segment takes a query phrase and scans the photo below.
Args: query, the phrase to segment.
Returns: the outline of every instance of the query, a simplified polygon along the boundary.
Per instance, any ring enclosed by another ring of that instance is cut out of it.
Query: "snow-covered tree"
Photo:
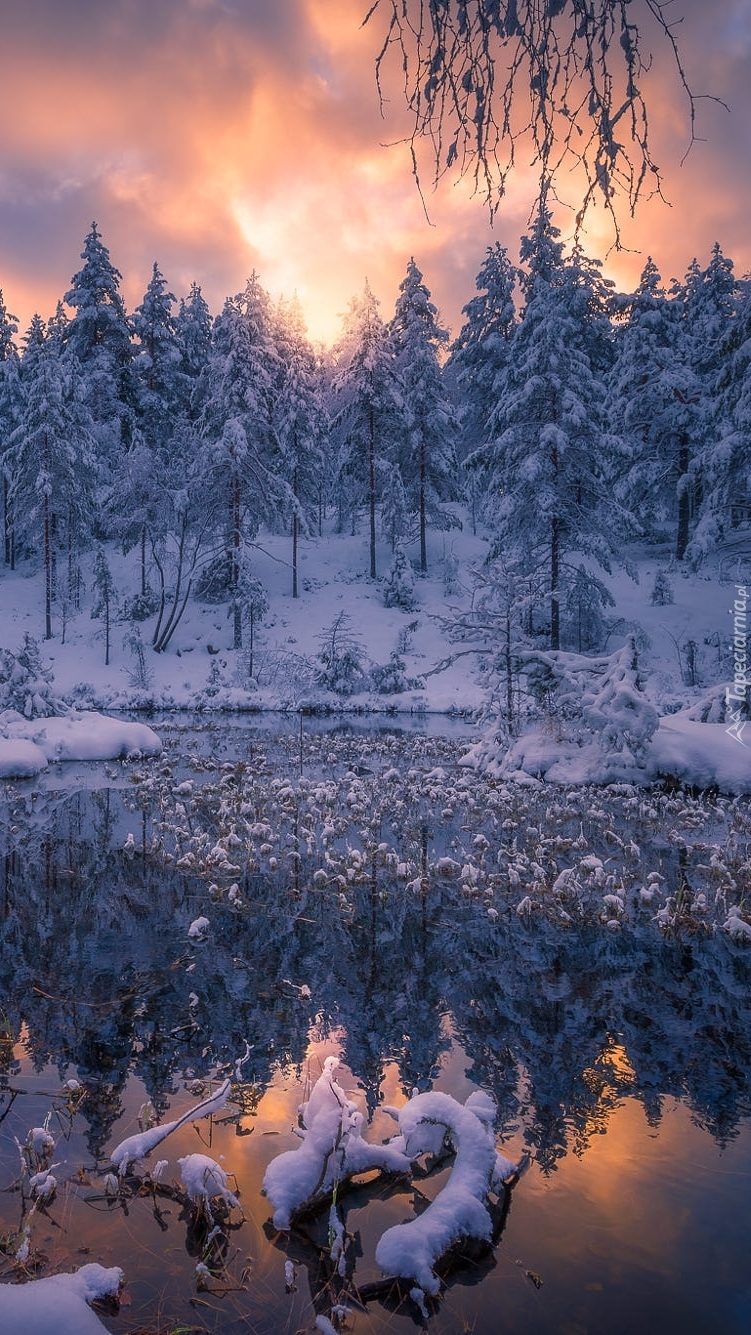
[[[320,371],[314,350],[308,338],[301,306],[296,296],[292,301],[280,301],[275,318],[275,339],[280,358],[280,371],[273,409],[273,422],[281,457],[281,468],[291,491],[292,503],[291,521],[292,537],[292,597],[298,597],[298,554],[300,534],[309,530],[318,498],[324,464],[324,443],[327,425]]]
[[[400,444],[397,455],[410,507],[418,515],[420,540],[420,570],[427,573],[427,547],[426,534],[428,521],[440,528],[450,527],[456,521],[443,504],[457,495],[457,469],[455,447],[458,426],[456,416],[444,383],[439,362],[439,352],[448,343],[449,333],[438,323],[438,313],[414,259],[410,259],[405,278],[401,283],[394,316],[389,328],[408,421],[408,433]]]
[[[376,544],[376,518],[382,483],[393,467],[392,444],[404,426],[401,392],[395,371],[388,332],[379,314],[379,303],[366,281],[362,297],[352,299],[345,317],[343,335],[335,351],[335,368],[332,380],[332,427],[338,447],[337,484],[342,503],[345,499],[354,523],[355,509],[363,503],[367,505],[369,520],[369,572],[372,579],[377,577]]]
[[[212,320],[209,308],[203,296],[200,285],[193,282],[187,298],[181,298],[175,324],[177,338],[182,352],[181,369],[183,393],[185,397],[184,407],[191,417],[198,418],[202,409],[203,397],[207,389],[208,369],[212,343]]]
[[[85,264],[71,279],[72,286],[63,299],[74,311],[64,331],[66,353],[77,361],[81,368],[86,404],[93,420],[101,455],[111,466],[130,441],[133,409],[131,330],[119,288],[121,275],[111,262],[109,253],[94,222],[86,238],[81,256]]]
[[[387,607],[397,607],[403,610],[412,610],[415,605],[415,582],[414,573],[408,557],[402,544],[397,542],[392,562],[387,575],[384,591],[384,602]]]
[[[610,375],[611,426],[628,444],[631,464],[624,470],[618,488],[619,494],[638,515],[642,527],[654,529],[667,523],[674,529],[676,559],[683,559],[689,542],[692,507],[692,461],[696,447],[701,386],[692,367],[680,292],[671,299],[662,286],[660,276],[651,258],[647,262],[637,290],[630,302],[627,319],[616,340],[616,359]]]
[[[317,684],[339,695],[349,696],[367,687],[368,679],[363,646],[351,627],[350,618],[342,611],[318,637],[321,646],[317,657],[320,664],[316,678]]]
[[[5,305],[2,290],[0,290],[0,471],[2,477],[3,538],[4,564],[14,568],[14,545],[13,524],[9,501],[10,476],[5,463],[10,437],[17,423],[20,407],[19,356],[15,338],[18,331],[18,318],[9,313]]]
[[[68,562],[68,583],[72,582],[77,555],[91,533],[96,475],[95,442],[88,410],[83,402],[75,362],[66,362],[57,339],[47,337],[43,320],[35,315],[28,332],[20,370],[23,404],[19,424],[11,435],[8,456],[11,479],[10,500],[15,513],[24,517],[25,541],[41,546],[45,575],[45,639],[52,637],[52,604],[55,594],[58,556],[64,555]]]
[[[279,472],[279,454],[273,427],[274,398],[279,370],[279,356],[274,343],[269,299],[254,272],[242,293],[227,299],[215,324],[206,395],[199,427],[204,440],[204,475],[208,494],[215,496],[227,516],[224,528],[228,595],[232,598],[239,584],[241,552],[246,542],[256,535],[260,522],[274,523],[291,503],[291,489]],[[234,607],[234,648],[242,648],[242,619],[238,602]]]
[[[561,643],[561,606],[583,556],[609,571],[627,523],[627,513],[615,502],[606,473],[613,444],[605,428],[605,388],[592,369],[592,325],[600,320],[602,297],[593,284],[592,267],[576,252],[566,261],[558,233],[546,209],[541,209],[531,235],[523,239],[521,255],[527,266],[523,279],[525,305],[490,426],[494,438],[478,455],[487,474],[494,512],[491,558],[523,559],[527,572],[542,576],[547,587],[550,645],[557,650]],[[574,567],[566,560],[576,554]]]
[[[104,627],[105,653],[105,666],[109,666],[110,658],[111,630],[112,620],[115,608],[116,591],[114,582],[104,549],[99,543],[95,552],[93,575],[94,600],[91,614],[93,618],[101,617]]]

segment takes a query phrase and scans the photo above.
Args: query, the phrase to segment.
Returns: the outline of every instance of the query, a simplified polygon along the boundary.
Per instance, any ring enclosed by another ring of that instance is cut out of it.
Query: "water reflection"
[[[634,1144],[702,1130],[723,1150],[741,1136],[751,1111],[751,971],[748,950],[704,926],[698,908],[666,936],[634,896],[651,866],[668,894],[691,880],[695,898],[719,827],[727,863],[745,857],[747,810],[665,806],[625,793],[597,811],[591,801],[536,799],[523,808],[467,782],[445,745],[423,738],[409,755],[384,741],[368,776],[356,773],[363,753],[349,737],[306,741],[307,780],[294,782],[296,738],[269,755],[267,738],[242,763],[195,748],[192,759],[133,768],[99,790],[8,788],[0,810],[0,1119],[15,1127],[20,1083],[30,1072],[80,1080],[86,1093],[74,1120],[92,1170],[105,1163],[118,1126],[145,1097],[163,1114],[193,1081],[232,1071],[245,1053],[230,1152],[242,1165],[244,1205],[254,1192],[260,1222],[267,1217],[257,1193],[266,1161],[290,1142],[259,1145],[259,1131],[288,1130],[309,1064],[311,1034],[324,1050],[336,1047],[360,1088],[375,1131],[389,1134],[381,1104],[438,1084],[462,1097],[475,1084],[497,1099],[502,1138],[534,1159],[511,1212],[533,1236],[531,1201],[566,1168],[559,1209],[570,1208],[573,1163],[594,1164],[608,1132],[607,1171],[581,1180],[593,1214],[608,1218],[614,1196],[634,1187]],[[615,867],[631,910],[614,931],[603,920],[604,883],[577,904],[544,895],[545,839],[555,837],[574,868],[588,856]],[[377,1188],[348,1200],[349,1263],[366,1286],[380,1211],[391,1223],[416,1207],[411,1197]],[[256,1236],[256,1266],[268,1284],[275,1247],[307,1272],[310,1294],[327,1311],[332,1281],[322,1241],[313,1227],[307,1240]],[[535,1257],[525,1265],[515,1313],[533,1317]],[[179,1206],[153,1198],[155,1234],[171,1231]],[[301,1316],[306,1295],[267,1294],[271,1331],[285,1300]],[[548,1275],[577,1242],[549,1239]],[[476,1283],[498,1264],[492,1252],[460,1275]],[[188,925],[202,913],[211,921],[206,941],[190,941]],[[523,890],[536,888],[538,911],[516,912]],[[485,1299],[464,1297],[452,1311],[481,1312]],[[2,1152],[5,1186],[17,1171],[7,1142]],[[624,826],[630,802],[638,803],[629,837],[639,856],[629,852]],[[584,839],[587,851],[575,864],[569,845]],[[528,880],[510,897],[513,884],[510,866]],[[609,1260],[599,1284],[617,1287]],[[234,1329],[226,1310],[214,1330]],[[387,1315],[392,1297],[373,1288]],[[440,1313],[431,1329],[454,1329]]]

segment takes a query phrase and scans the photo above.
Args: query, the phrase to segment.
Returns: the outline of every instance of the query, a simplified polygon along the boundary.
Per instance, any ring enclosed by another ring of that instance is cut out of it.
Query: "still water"
[[[329,1054],[341,1057],[337,1079],[367,1116],[366,1138],[381,1141],[395,1132],[383,1105],[400,1105],[413,1090],[442,1089],[462,1101],[478,1086],[498,1105],[497,1146],[528,1165],[503,1203],[495,1247],[445,1271],[442,1294],[425,1315],[381,1281],[373,1252],[384,1229],[423,1210],[449,1180],[450,1162],[427,1177],[361,1184],[340,1199],[348,1242],[346,1329],[380,1334],[426,1327],[437,1335],[483,1332],[747,1332],[751,1327],[751,1092],[751,951],[722,927],[751,884],[749,803],[613,789],[518,791],[482,779],[460,766],[461,738],[378,730],[315,730],[305,721],[275,733],[253,727],[160,728],[167,747],[159,761],[62,768],[33,783],[4,784],[0,805],[0,1281],[54,1273],[93,1260],[122,1267],[127,1281],[119,1308],[99,1311],[107,1330],[123,1333],[312,1331],[335,1300],[326,1213],[287,1233],[275,1232],[260,1182],[272,1157],[296,1146],[297,1113]],[[182,1127],[108,1197],[104,1185],[112,1147],[139,1129],[139,1111],[149,1102],[162,1123],[178,1117],[227,1074],[233,1078],[231,1101],[213,1119]],[[179,1190],[178,1158],[195,1150],[212,1155],[232,1176],[245,1217],[233,1210],[209,1245]],[[54,1138],[55,1197],[34,1207],[20,1187],[19,1144],[43,1125]],[[203,935],[189,935],[200,916],[209,922]],[[16,1259],[24,1235],[29,1258]]]

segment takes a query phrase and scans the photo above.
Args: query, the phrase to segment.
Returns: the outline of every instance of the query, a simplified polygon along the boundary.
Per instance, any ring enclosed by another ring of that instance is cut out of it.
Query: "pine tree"
[[[528,573],[536,572],[548,592],[550,645],[557,650],[561,643],[561,607],[566,588],[577,573],[565,561],[570,554],[588,557],[605,570],[609,570],[628,516],[613,500],[606,472],[608,451],[613,447],[605,429],[605,387],[593,372],[591,358],[592,322],[599,317],[601,297],[593,286],[592,269],[577,253],[566,262],[558,232],[543,207],[530,236],[523,239],[521,254],[527,268],[522,282],[526,301],[490,425],[495,437],[483,455],[495,512],[490,557],[522,560]]]
[[[10,498],[15,514],[24,516],[26,539],[41,544],[45,575],[45,639],[52,636],[52,604],[55,593],[58,554],[67,554],[70,585],[77,553],[87,541],[91,531],[96,476],[94,436],[86,409],[80,398],[74,365],[66,364],[56,338],[47,338],[44,323],[39,316],[34,316],[28,333],[21,368],[23,407],[19,424],[11,435],[9,455],[11,479]]]
[[[275,317],[275,339],[280,358],[280,371],[273,411],[274,428],[281,456],[282,470],[292,495],[292,597],[298,598],[298,551],[300,534],[309,531],[318,499],[321,476],[324,466],[324,443],[327,425],[320,370],[306,330],[300,302],[295,298],[290,302],[280,302]]]
[[[414,259],[410,259],[390,327],[396,367],[401,381],[409,428],[400,461],[406,492],[419,518],[420,548],[420,571],[427,573],[427,548],[426,533],[428,520],[439,528],[451,527],[455,520],[441,503],[455,498],[457,469],[455,447],[458,426],[455,413],[443,383],[438,355],[448,341],[449,333],[438,324],[437,311]]]
[[[332,427],[338,447],[337,484],[343,508],[345,497],[353,517],[357,506],[366,503],[369,517],[369,572],[372,579],[377,577],[376,544],[376,515],[383,477],[387,469],[391,444],[403,421],[400,385],[396,376],[388,333],[378,311],[379,304],[367,282],[362,297],[353,299],[345,316],[343,336],[335,351],[335,368],[332,380]]]
[[[475,523],[478,500],[485,494],[483,463],[489,436],[489,424],[495,410],[499,385],[508,365],[511,343],[517,321],[514,297],[518,274],[508,260],[506,248],[497,243],[489,247],[476,279],[477,294],[463,309],[466,321],[453,345],[445,370],[446,383],[456,386],[454,396],[459,422],[458,450],[462,459],[473,456],[474,464],[468,471],[468,497]]]
[[[81,256],[85,264],[71,279],[72,286],[63,299],[74,313],[65,330],[64,339],[67,354],[79,363],[83,377],[85,400],[94,423],[100,452],[104,460],[114,463],[122,449],[128,447],[132,431],[133,405],[131,330],[119,288],[121,275],[111,262],[109,253],[94,222],[86,238]]]
[[[200,424],[205,443],[204,474],[208,491],[221,498],[227,515],[225,545],[228,593],[233,600],[239,582],[241,553],[245,543],[256,535],[261,520],[272,524],[286,507],[294,504],[289,485],[278,475],[279,455],[273,427],[274,396],[279,372],[279,356],[274,345],[269,298],[254,272],[242,293],[228,299],[215,324],[205,402]],[[242,648],[242,617],[235,599],[234,648]]]
[[[184,398],[183,407],[194,420],[200,417],[207,385],[209,363],[212,344],[212,318],[200,286],[193,282],[187,298],[181,298],[178,313],[175,319],[175,328],[182,355],[181,364],[182,390]]]
[[[674,526],[676,558],[683,559],[690,537],[692,456],[696,445],[700,386],[692,365],[683,314],[683,293],[677,290],[671,299],[665,292],[654,263],[649,258],[629,307],[627,319],[616,341],[616,358],[609,380],[612,404],[611,421],[614,430],[629,444],[631,463],[622,476],[618,492],[633,507],[643,525],[654,529],[664,522]]]
[[[19,378],[19,356],[15,338],[18,331],[18,318],[8,312],[4,302],[2,290],[0,290],[0,470],[2,476],[3,539],[4,563],[13,569],[15,562],[15,549],[13,523],[9,497],[10,478],[6,458],[11,434],[18,422],[21,398]]]
[[[115,586],[103,547],[98,543],[95,554],[93,580],[95,596],[91,614],[93,618],[101,617],[104,624],[105,652],[105,666],[109,666],[110,658],[111,626],[116,594]]]

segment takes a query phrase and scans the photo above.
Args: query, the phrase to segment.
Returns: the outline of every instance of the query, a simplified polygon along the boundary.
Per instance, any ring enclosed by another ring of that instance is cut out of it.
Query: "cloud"
[[[485,209],[466,183],[445,182],[426,198],[429,222],[414,186],[404,137],[409,123],[397,89],[381,116],[372,67],[381,29],[361,27],[363,0],[73,0],[27,0],[4,13],[4,101],[15,113],[6,117],[0,153],[0,280],[8,304],[27,323],[34,308],[49,315],[77,269],[84,235],[95,218],[123,279],[123,293],[130,308],[140,300],[155,258],[176,293],[198,280],[215,312],[255,268],[273,295],[298,289],[313,333],[332,338],[339,314],[368,277],[389,316],[408,258],[414,255],[445,317],[456,332],[486,246],[498,237],[515,257],[534,193],[534,175],[518,175],[491,231]],[[699,103],[699,130],[711,143],[696,143],[683,168],[676,166],[687,143],[685,107],[663,51],[650,76],[655,146],[673,208],[652,200],[624,230],[624,242],[639,254],[611,256],[608,264],[624,283],[634,280],[650,252],[666,274],[683,273],[694,254],[707,256],[715,238],[746,269],[751,261],[746,224],[749,184],[747,61],[751,38],[747,7],[732,0],[686,0],[682,50],[693,85],[720,93],[733,107],[730,115],[712,103]],[[588,232],[589,247],[603,255],[613,238],[595,213]],[[559,222],[565,234],[574,215],[562,210]]]

